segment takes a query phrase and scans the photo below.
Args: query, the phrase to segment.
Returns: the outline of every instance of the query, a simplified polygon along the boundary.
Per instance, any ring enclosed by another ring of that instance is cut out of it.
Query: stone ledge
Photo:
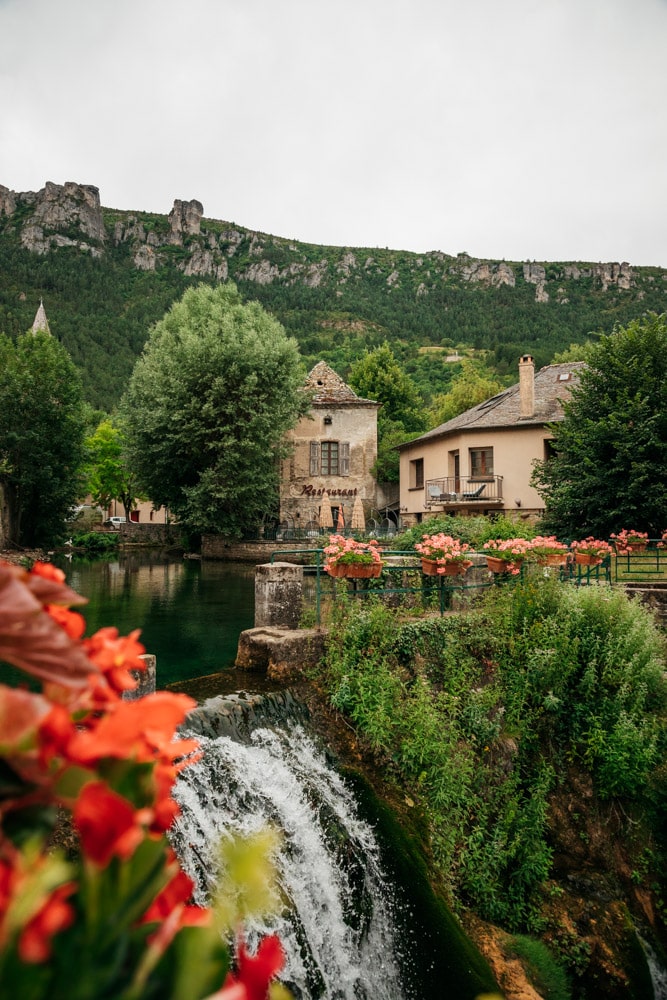
[[[315,629],[305,629],[295,630],[275,627],[261,626],[243,631],[239,637],[235,666],[240,669],[264,673],[271,679],[287,680],[300,677],[304,669],[317,665],[324,655],[326,631]]]

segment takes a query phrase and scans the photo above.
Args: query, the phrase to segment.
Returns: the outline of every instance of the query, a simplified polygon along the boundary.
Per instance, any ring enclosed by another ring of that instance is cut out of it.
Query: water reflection
[[[254,624],[254,565],[236,564],[177,559],[153,553],[122,554],[112,561],[85,562],[74,559],[63,564],[70,586],[90,600],[83,610],[87,623],[87,635],[106,625],[115,625],[123,635],[139,627],[146,650],[157,655],[159,687],[216,672],[230,667],[235,658],[239,633]]]

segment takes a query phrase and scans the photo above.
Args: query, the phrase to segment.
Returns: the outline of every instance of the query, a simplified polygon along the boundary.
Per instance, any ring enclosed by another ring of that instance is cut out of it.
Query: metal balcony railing
[[[425,485],[425,507],[430,508],[434,507],[446,509],[447,507],[467,505],[480,506],[491,504],[499,504],[502,500],[502,476],[480,477],[466,477],[458,476],[428,480]]]

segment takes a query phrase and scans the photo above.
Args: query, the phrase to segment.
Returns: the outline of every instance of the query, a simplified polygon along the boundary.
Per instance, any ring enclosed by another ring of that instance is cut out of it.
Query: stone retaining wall
[[[296,542],[290,541],[284,542],[273,540],[240,541],[213,535],[203,535],[201,551],[203,559],[211,559],[235,562],[250,562],[256,564],[269,563],[273,552],[291,551],[297,550],[295,554],[290,554],[289,558],[290,562],[299,562],[298,552],[310,550],[318,546],[312,542]],[[305,555],[302,560],[308,561]]]
[[[180,546],[182,543],[180,527],[176,524],[145,524],[129,522],[121,525],[119,529],[120,543],[125,544],[132,544],[156,546]]]

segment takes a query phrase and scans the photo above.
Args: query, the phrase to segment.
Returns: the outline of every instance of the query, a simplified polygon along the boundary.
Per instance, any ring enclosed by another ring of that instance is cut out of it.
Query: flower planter
[[[440,564],[435,560],[431,560],[426,558],[422,558],[422,572],[426,575],[437,575],[454,576],[464,574],[472,564],[472,561],[451,561]]]
[[[335,564],[325,568],[330,576],[338,578],[366,579],[379,577],[383,568],[382,563],[365,563]]]
[[[562,567],[567,564],[568,555],[566,551],[562,553],[549,553],[542,556],[538,557],[538,564],[544,566]]]
[[[589,553],[575,552],[575,562],[580,565],[587,566],[595,566],[600,565],[603,561],[601,557]]]
[[[514,572],[521,567],[519,563],[517,563],[508,561],[500,558],[486,555],[488,569],[495,573]]]

